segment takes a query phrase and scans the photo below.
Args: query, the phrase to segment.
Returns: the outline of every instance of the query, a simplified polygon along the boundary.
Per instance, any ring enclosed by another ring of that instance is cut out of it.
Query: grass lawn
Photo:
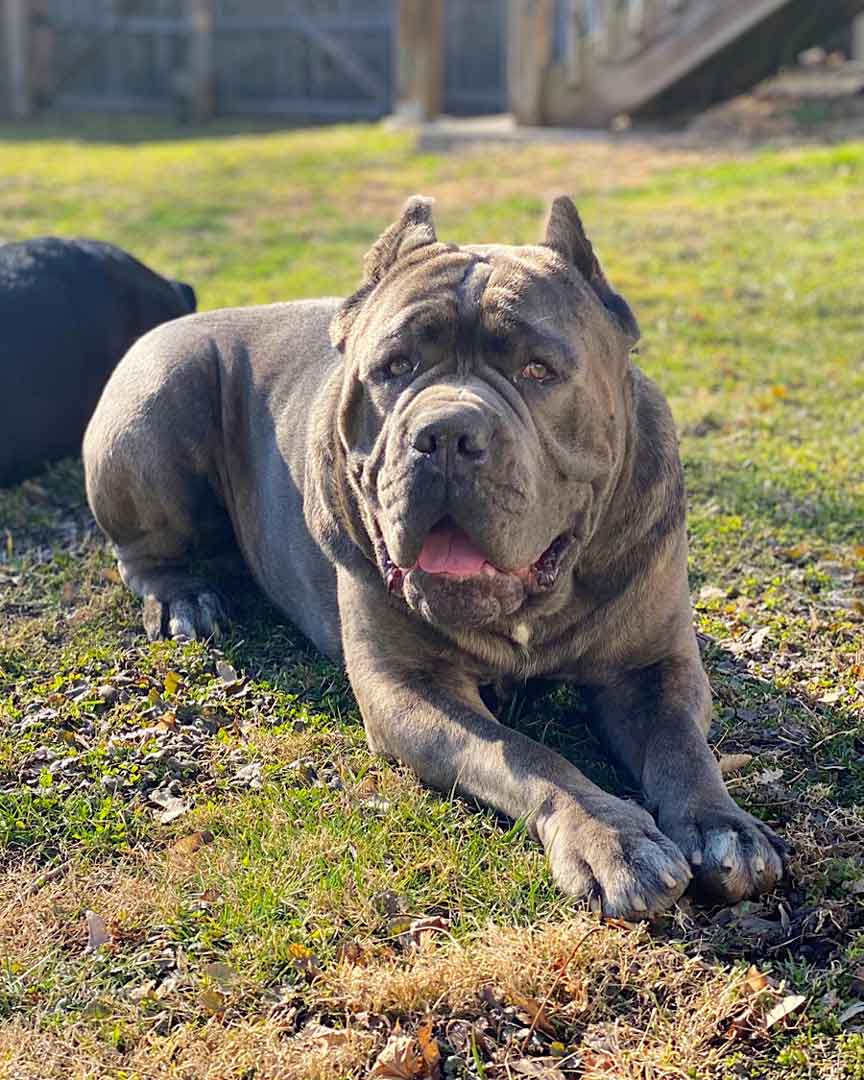
[[[390,1077],[863,1080],[864,1055],[864,144],[725,157],[630,145],[535,146],[437,156],[412,154],[407,137],[372,127],[236,135],[117,124],[98,140],[43,128],[0,130],[0,231],[4,240],[52,232],[113,240],[168,274],[194,282],[203,308],[345,292],[358,281],[361,254],[413,191],[435,195],[442,239],[526,242],[537,237],[548,196],[573,194],[613,281],[632,302],[644,327],[640,361],[672,400],[690,487],[691,588],[716,702],[712,739],[737,798],[796,844],[790,877],[774,895],[718,911],[695,907],[687,898],[655,927],[603,924],[553,889],[540,851],[519,828],[475,807],[425,791],[408,771],[371,757],[345,676],[322,660],[258,597],[242,596],[235,634],[220,647],[145,642],[138,604],[124,590],[84,506],[79,464],[67,461],[0,497],[0,1078],[343,1078],[371,1075]],[[627,795],[626,781],[599,758],[573,691],[560,690],[537,704],[515,706],[506,719],[569,753],[596,779]]]

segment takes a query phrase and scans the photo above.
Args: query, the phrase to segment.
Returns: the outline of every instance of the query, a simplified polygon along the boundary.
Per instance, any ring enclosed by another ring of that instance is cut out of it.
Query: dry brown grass
[[[241,1022],[226,1028],[216,1019],[203,1026],[183,1024],[167,1036],[147,1035],[130,1052],[114,1049],[94,1032],[92,1025],[83,1024],[65,1029],[62,1035],[29,1030],[20,1024],[7,1025],[0,1033],[0,1079],[5,1080],[146,1080],[231,1080],[253,1075],[273,1080],[337,1080],[353,1074],[368,1058],[376,1037],[363,1030],[348,1030],[330,1042],[302,1036],[286,1037],[285,1025],[277,1020]]]
[[[27,967],[54,950],[82,951],[86,943],[86,929],[83,914],[87,909],[95,911],[110,924],[120,927],[164,920],[177,905],[177,889],[193,868],[179,860],[164,860],[142,856],[138,866],[102,866],[84,872],[71,865],[58,867],[62,872],[48,882],[37,867],[24,864],[0,876],[0,954],[8,962]]]
[[[729,974],[686,956],[641,929],[603,928],[587,914],[554,926],[520,930],[492,927],[465,945],[439,937],[405,958],[371,955],[327,969],[311,988],[319,1016],[327,1019],[327,1028],[313,1021],[297,1030],[298,1016],[278,1009],[257,1022],[239,1019],[224,1025],[219,1017],[202,1024],[183,1023],[165,1035],[156,1030],[143,1034],[131,1047],[118,1049],[111,1043],[123,1026],[115,1016],[98,1037],[91,1024],[66,1027],[61,1034],[10,1024],[0,1034],[0,1076],[14,1080],[93,1079],[107,1076],[229,1080],[251,1074],[271,1080],[318,1080],[359,1075],[385,1041],[394,1017],[410,1032],[427,1012],[439,1017],[435,1033],[445,1035],[452,1022],[472,1024],[492,1010],[532,999],[544,1002],[551,1023],[580,1031],[584,1077],[670,1080],[692,1076],[693,1063],[700,1062],[707,1075],[728,1048],[726,1033],[750,1008],[741,996],[743,973]],[[508,1061],[522,1058],[518,1044],[488,1068],[488,1076],[506,1076]],[[106,906],[114,895],[128,899],[119,882],[99,898]],[[141,895],[142,904],[159,900],[158,892]],[[345,1027],[331,1019],[346,1016]]]

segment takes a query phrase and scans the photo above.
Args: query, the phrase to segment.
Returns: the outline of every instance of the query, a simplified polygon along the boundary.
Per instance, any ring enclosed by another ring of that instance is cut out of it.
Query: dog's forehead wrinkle
[[[465,273],[458,287],[463,311],[472,315],[480,303],[492,273],[492,266],[487,260],[478,257],[466,267]]]
[[[426,336],[432,334],[436,326],[444,326],[454,317],[454,299],[445,295],[437,295],[433,298],[424,296],[401,307],[385,325],[381,338],[384,343],[398,343],[409,331],[419,336]]]

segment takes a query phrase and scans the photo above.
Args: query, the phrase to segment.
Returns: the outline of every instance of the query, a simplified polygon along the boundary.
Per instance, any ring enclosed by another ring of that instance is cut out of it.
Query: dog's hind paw
[[[144,599],[143,622],[148,639],[152,641],[161,639],[192,640],[219,639],[229,623],[225,605],[218,595],[210,590],[179,595],[167,601],[162,601],[151,594]]]

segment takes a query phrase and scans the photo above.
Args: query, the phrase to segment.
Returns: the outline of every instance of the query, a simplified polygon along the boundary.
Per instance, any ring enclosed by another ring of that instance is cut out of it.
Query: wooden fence
[[[499,111],[506,108],[506,0],[10,0],[1,0],[0,44],[5,60],[6,85],[0,91],[12,116],[25,116],[34,109],[182,111],[199,120],[220,113],[275,114],[304,120],[373,119],[391,111],[398,99],[427,99],[416,87],[417,77],[438,80],[437,107],[453,112]],[[427,51],[410,40],[413,16],[418,34],[433,20],[443,48],[438,70],[423,72]],[[397,91],[397,59],[402,55],[406,69],[404,93]]]

